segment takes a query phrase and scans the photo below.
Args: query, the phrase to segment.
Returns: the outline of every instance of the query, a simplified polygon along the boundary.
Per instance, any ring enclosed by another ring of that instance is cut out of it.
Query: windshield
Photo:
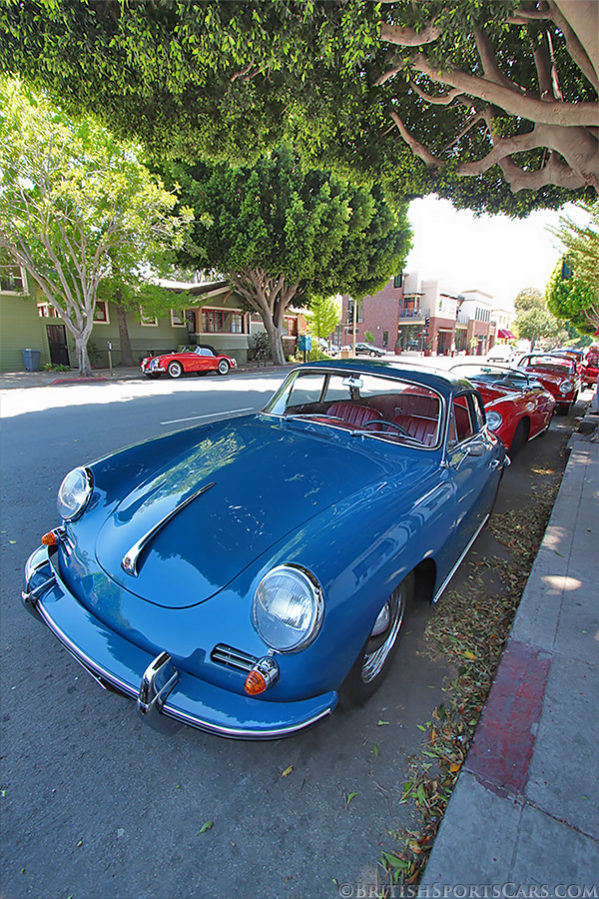
[[[366,436],[381,440],[404,443],[421,448],[432,448],[439,444],[442,431],[442,402],[439,394],[422,384],[358,371],[350,372],[299,370],[290,375],[265,409],[265,413],[289,419],[306,421],[324,428],[342,429],[354,436]]]
[[[530,357],[524,361],[527,368],[537,369],[561,374],[572,373],[575,369],[575,363],[565,357],[561,358],[553,356],[540,356],[536,357]]]
[[[531,384],[531,378],[526,372],[515,369],[497,365],[472,363],[467,363],[451,367],[451,372],[478,384],[511,389],[523,389]]]

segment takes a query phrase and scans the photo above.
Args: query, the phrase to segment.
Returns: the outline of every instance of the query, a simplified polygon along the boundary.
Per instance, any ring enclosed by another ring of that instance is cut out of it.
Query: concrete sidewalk
[[[549,524],[526,587],[472,745],[451,798],[420,885],[420,896],[433,896],[435,887],[445,886],[444,897],[557,897],[565,899],[599,896],[599,714],[599,432],[597,415],[586,415],[581,432],[574,434],[569,443],[571,452]]]
[[[88,377],[81,377],[76,370],[64,372],[47,371],[27,372],[23,371],[15,372],[0,372],[0,389],[25,388],[74,384],[94,384],[135,380],[145,383],[146,379],[138,366],[133,368],[119,367],[111,369],[94,369],[92,375]],[[273,363],[262,363],[250,362],[239,365],[229,376],[241,373],[255,372],[266,373],[292,368],[292,364],[278,366]]]

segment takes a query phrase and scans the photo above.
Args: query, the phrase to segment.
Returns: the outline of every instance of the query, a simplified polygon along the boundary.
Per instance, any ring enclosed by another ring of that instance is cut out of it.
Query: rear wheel
[[[218,373],[221,375],[225,375],[229,373],[230,366],[227,360],[221,359],[218,363]]]
[[[183,367],[180,362],[176,361],[172,361],[168,366],[167,371],[169,376],[175,379],[179,378],[183,375],[184,371]]]
[[[342,707],[349,708],[361,705],[376,691],[385,677],[398,644],[412,599],[414,583],[413,575],[411,573],[393,592],[378,614],[370,634],[359,655],[339,691],[339,702]]]

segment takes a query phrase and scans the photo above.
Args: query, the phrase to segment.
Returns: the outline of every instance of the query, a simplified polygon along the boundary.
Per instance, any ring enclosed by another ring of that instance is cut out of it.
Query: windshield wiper
[[[367,436],[385,440],[394,439],[398,439],[410,442],[418,446],[424,445],[422,441],[412,435],[389,431],[388,432],[376,431],[369,429],[357,429],[349,431],[350,437]]]

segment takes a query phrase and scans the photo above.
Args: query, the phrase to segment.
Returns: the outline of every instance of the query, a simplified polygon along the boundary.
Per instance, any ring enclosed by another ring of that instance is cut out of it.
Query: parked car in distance
[[[467,380],[425,369],[413,370],[376,361],[330,360],[295,368],[261,413],[221,420],[162,436],[85,464],[66,475],[58,494],[59,523],[27,560],[22,601],[99,683],[135,700],[143,720],[161,729],[182,722],[226,737],[264,739],[284,737],[329,715],[337,705],[360,705],[376,690],[389,669],[413,600],[436,602],[489,516],[507,460],[504,445],[487,426],[481,396]]]
[[[515,456],[519,449],[528,441],[546,432],[550,424],[556,405],[554,397],[536,378],[525,371],[488,363],[462,363],[451,368],[452,372],[466,378],[477,388],[483,399],[487,422],[490,429],[501,438],[511,458]]]
[[[145,376],[151,378],[157,378],[164,374],[168,374],[172,378],[179,378],[188,373],[196,373],[200,374],[211,371],[216,372],[221,375],[226,375],[232,369],[238,367],[235,359],[224,354],[217,353],[212,347],[204,346],[188,346],[171,353],[146,357],[142,360],[141,369]]]
[[[373,357],[380,357],[386,355],[386,351],[384,349],[377,347],[373,344],[362,342],[358,342],[355,346],[355,351],[356,355],[369,355]]]
[[[495,363],[507,365],[511,363],[517,354],[513,347],[508,345],[498,344],[493,347],[486,356],[486,361],[490,363]]]
[[[556,401],[556,413],[563,415],[567,414],[571,406],[577,400],[581,385],[580,375],[576,372],[577,364],[574,360],[549,353],[532,353],[522,356],[518,362],[517,366],[534,375],[554,397]]]

